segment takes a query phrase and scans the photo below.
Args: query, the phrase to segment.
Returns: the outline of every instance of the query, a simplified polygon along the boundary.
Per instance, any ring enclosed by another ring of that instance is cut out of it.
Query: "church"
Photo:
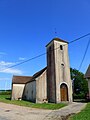
[[[42,103],[46,102],[53,103],[68,102],[72,102],[72,82],[70,76],[70,67],[69,63],[68,46],[68,42],[59,38],[54,38],[46,45],[47,61],[47,66],[38,72],[36,73],[32,76],[13,76],[12,81],[12,94],[11,99],[14,100],[22,100],[22,99],[38,103]]]

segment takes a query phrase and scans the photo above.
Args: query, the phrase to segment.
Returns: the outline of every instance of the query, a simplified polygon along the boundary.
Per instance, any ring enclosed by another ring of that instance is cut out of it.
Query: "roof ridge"
[[[45,46],[47,47],[51,42],[55,40],[60,42],[69,43],[65,40],[60,39],[62,38],[56,38],[58,37],[54,38]]]

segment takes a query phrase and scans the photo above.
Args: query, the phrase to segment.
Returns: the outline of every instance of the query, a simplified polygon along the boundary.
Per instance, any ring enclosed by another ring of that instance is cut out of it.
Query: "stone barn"
[[[89,100],[90,98],[90,65],[89,65],[85,75],[85,77],[88,81],[88,85],[89,93]]]
[[[47,56],[47,67],[46,67],[32,76],[33,77],[30,77],[29,81],[26,82],[23,87],[23,90],[21,90],[23,93],[23,99],[24,99],[39,103],[46,102],[55,103],[59,103],[65,101],[72,102],[72,82],[70,76],[70,67],[69,63],[68,48],[68,42],[60,39],[59,38],[55,38],[49,42],[46,46]],[[17,89],[14,89],[14,87],[12,87],[12,100],[16,94],[17,95],[20,89],[19,86],[16,86]]]

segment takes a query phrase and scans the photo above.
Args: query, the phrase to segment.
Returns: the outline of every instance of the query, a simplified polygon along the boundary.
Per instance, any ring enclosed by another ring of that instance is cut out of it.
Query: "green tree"
[[[71,78],[73,81],[73,91],[74,95],[78,96],[76,97],[81,97],[81,98],[85,97],[88,92],[88,83],[86,79],[85,78],[83,73],[78,71],[79,70],[73,69],[71,68],[70,70],[71,74]]]

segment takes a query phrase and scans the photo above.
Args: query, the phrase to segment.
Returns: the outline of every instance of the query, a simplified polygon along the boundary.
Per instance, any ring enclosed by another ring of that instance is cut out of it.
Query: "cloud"
[[[23,72],[21,70],[12,68],[7,68],[9,69],[0,70],[0,72],[4,73],[15,74],[22,74]]]
[[[17,63],[13,62],[10,62],[0,61],[0,73],[4,73],[15,74],[22,74],[23,72],[21,70],[13,68],[8,68],[11,66],[15,65]]]
[[[0,82],[2,79],[2,81],[6,80],[10,80],[10,78],[8,78],[0,77]]]
[[[1,58],[7,55],[8,54],[4,52],[0,52],[0,58]]]
[[[0,55],[6,55],[8,54],[4,52],[0,52]]]
[[[10,62],[0,61],[0,66],[5,66],[14,65],[16,63]]]
[[[19,57],[19,60],[23,61],[23,60],[27,59],[23,57]]]

